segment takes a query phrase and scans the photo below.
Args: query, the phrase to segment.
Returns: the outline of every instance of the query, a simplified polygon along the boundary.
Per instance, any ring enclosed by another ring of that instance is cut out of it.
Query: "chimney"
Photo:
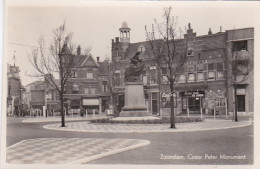
[[[114,44],[114,39],[112,39],[112,44]]]
[[[81,49],[80,45],[78,45],[77,50],[77,55],[81,55]]]
[[[117,44],[119,41],[119,37],[116,37],[115,39]]]
[[[220,26],[220,32],[222,32],[222,26]]]
[[[212,35],[211,27],[210,29],[209,27],[208,35]]]
[[[99,57],[95,57],[97,58],[97,62],[99,62],[100,57],[98,56]]]

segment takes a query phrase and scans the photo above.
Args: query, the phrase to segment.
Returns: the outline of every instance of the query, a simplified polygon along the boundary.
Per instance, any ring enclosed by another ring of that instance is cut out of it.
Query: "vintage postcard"
[[[257,76],[259,63],[257,44],[259,37],[259,2],[207,2],[111,1],[71,1],[6,0],[4,6],[4,27],[2,68],[1,151],[1,167],[8,168],[42,167],[83,168],[87,167],[100,168],[141,168],[145,167],[184,168],[257,168],[259,157],[257,138],[259,129],[257,122],[259,109],[259,77]]]

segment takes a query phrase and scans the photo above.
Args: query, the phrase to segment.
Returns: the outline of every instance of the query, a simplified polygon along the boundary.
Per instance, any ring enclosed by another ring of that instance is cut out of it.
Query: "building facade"
[[[248,28],[221,32],[213,33],[210,29],[207,35],[197,36],[189,24],[189,28],[185,34],[183,39],[176,40],[177,50],[182,51],[187,54],[187,59],[180,74],[178,74],[175,84],[174,102],[175,108],[177,114],[198,114],[202,112],[205,114],[211,114],[214,109],[219,112],[233,112],[234,102],[232,87],[226,75],[227,71],[227,57],[231,57],[230,50],[231,46],[238,44],[242,41],[246,44],[247,48],[240,52],[247,53],[253,60],[253,52],[254,28]],[[154,58],[151,47],[148,41],[134,43],[130,43],[130,29],[125,21],[120,29],[120,36],[112,40],[112,59],[114,76],[118,93],[119,106],[123,107],[124,103],[124,70],[130,63],[130,58],[138,51],[142,52],[139,56],[146,65],[141,78],[143,80],[146,103],[149,111],[155,115],[169,115],[170,111],[170,91],[167,79],[165,75],[166,70],[160,70]],[[253,77],[239,85],[238,94],[239,112],[253,112]]]
[[[10,116],[22,116],[24,112],[25,106],[24,102],[23,101],[23,94],[25,90],[21,83],[21,80],[19,74],[20,71],[18,66],[13,65],[8,65],[7,68],[8,68],[7,73],[8,81],[7,100],[7,115]]]
[[[108,105],[109,95],[107,85],[108,81],[107,79],[109,71],[108,70],[108,62],[99,62],[99,56],[96,60],[92,55],[82,55],[80,46],[78,46],[77,51],[77,55],[74,56],[76,63],[72,70],[71,75],[66,84],[64,97],[68,110],[72,114],[81,114],[81,116],[88,114],[100,114],[105,111]]]

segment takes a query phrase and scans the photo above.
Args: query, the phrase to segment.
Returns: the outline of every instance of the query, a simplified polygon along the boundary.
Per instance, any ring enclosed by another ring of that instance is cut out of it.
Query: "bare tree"
[[[177,27],[177,17],[171,17],[171,7],[167,7],[169,8],[164,8],[164,13],[163,17],[165,22],[159,23],[155,20],[152,26],[151,31],[148,31],[147,27],[145,27],[147,39],[149,43],[156,62],[161,71],[166,70],[164,73],[168,81],[168,85],[170,89],[170,99],[171,107],[170,128],[175,128],[174,100],[175,84],[176,81],[182,71],[182,70],[187,58],[186,51],[187,48],[184,40],[178,40],[177,38],[181,37],[182,32],[180,28]]]
[[[248,51],[248,46],[247,41],[237,41],[234,40],[227,42],[227,54],[225,58],[226,60],[226,76],[229,86],[234,92],[233,91],[234,106],[235,122],[239,121],[238,120],[238,116],[237,114],[238,110],[237,91],[239,85],[241,84],[248,83],[249,77],[250,79],[253,75],[253,71],[254,67],[253,58]],[[230,38],[235,39],[235,34],[234,32],[230,32]]]
[[[65,86],[67,82],[71,75],[73,68],[75,70],[76,60],[74,52],[75,50],[75,46],[72,42],[72,33],[66,31],[65,21],[61,26],[53,30],[53,38],[49,48],[46,47],[45,40],[43,36],[40,37],[38,42],[40,47],[32,49],[31,59],[31,63],[37,72],[37,76],[46,78],[50,85],[54,87],[58,91],[59,95],[61,114],[61,127],[65,127],[64,102],[64,98]],[[56,83],[53,75],[59,75],[59,84]]]
[[[113,114],[114,117],[118,117],[119,116],[119,112],[117,104],[117,96],[118,96],[116,88],[115,75],[115,68],[114,70],[115,65],[111,62],[109,64],[109,70],[110,74],[109,72],[108,83],[108,89],[110,93],[111,97],[112,110]]]

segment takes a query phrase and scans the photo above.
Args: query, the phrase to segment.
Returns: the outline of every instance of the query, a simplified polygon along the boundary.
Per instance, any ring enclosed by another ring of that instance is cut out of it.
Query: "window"
[[[209,63],[208,66],[208,79],[210,80],[214,80],[215,78],[215,64],[213,63]]]
[[[146,70],[143,70],[142,76],[143,84],[146,85],[147,85],[147,77]]]
[[[240,41],[234,41],[233,44],[233,51],[247,51],[248,50],[247,47],[247,40],[244,40]]]
[[[187,53],[188,56],[194,56],[194,51],[192,47],[189,47]]]
[[[157,81],[156,70],[151,70],[150,79],[150,84],[157,84]]]
[[[96,92],[95,86],[94,88],[92,85],[90,94],[95,94]]]
[[[195,71],[194,66],[195,65],[188,65],[187,67],[187,71],[190,72],[194,72]]]
[[[215,79],[215,71],[209,71],[208,74],[208,79],[213,79],[211,80]]]
[[[185,83],[186,82],[186,78],[185,74],[181,74],[178,79],[178,82],[181,83]]]
[[[194,73],[188,73],[188,81],[190,82],[194,82],[195,81],[195,77]]]
[[[93,79],[93,73],[91,72],[87,72],[87,79]]]
[[[84,92],[85,94],[89,94],[89,88],[87,86],[85,89],[84,87]]]
[[[76,71],[72,71],[71,73],[71,77],[74,78],[78,77],[77,76],[77,72]]]
[[[167,72],[167,68],[163,67],[165,68],[160,69],[162,70],[162,83],[164,83],[164,84],[168,82]]]
[[[102,84],[103,88],[102,86],[103,89],[103,92],[107,92],[107,81],[103,81]]]
[[[223,63],[221,62],[219,63],[217,63],[217,78],[219,79],[223,79],[224,77],[224,70],[223,72],[224,68]]]
[[[197,69],[197,81],[201,81],[205,80],[204,71],[203,73],[204,69],[204,65],[202,64],[198,64],[196,65]]]
[[[120,86],[120,70],[116,70],[114,75],[115,85],[116,86]]]
[[[144,52],[145,51],[145,47],[143,46],[139,46],[138,49],[139,52]]]
[[[197,75],[197,80],[199,81],[203,81],[205,79],[204,76],[204,72],[198,72]]]

